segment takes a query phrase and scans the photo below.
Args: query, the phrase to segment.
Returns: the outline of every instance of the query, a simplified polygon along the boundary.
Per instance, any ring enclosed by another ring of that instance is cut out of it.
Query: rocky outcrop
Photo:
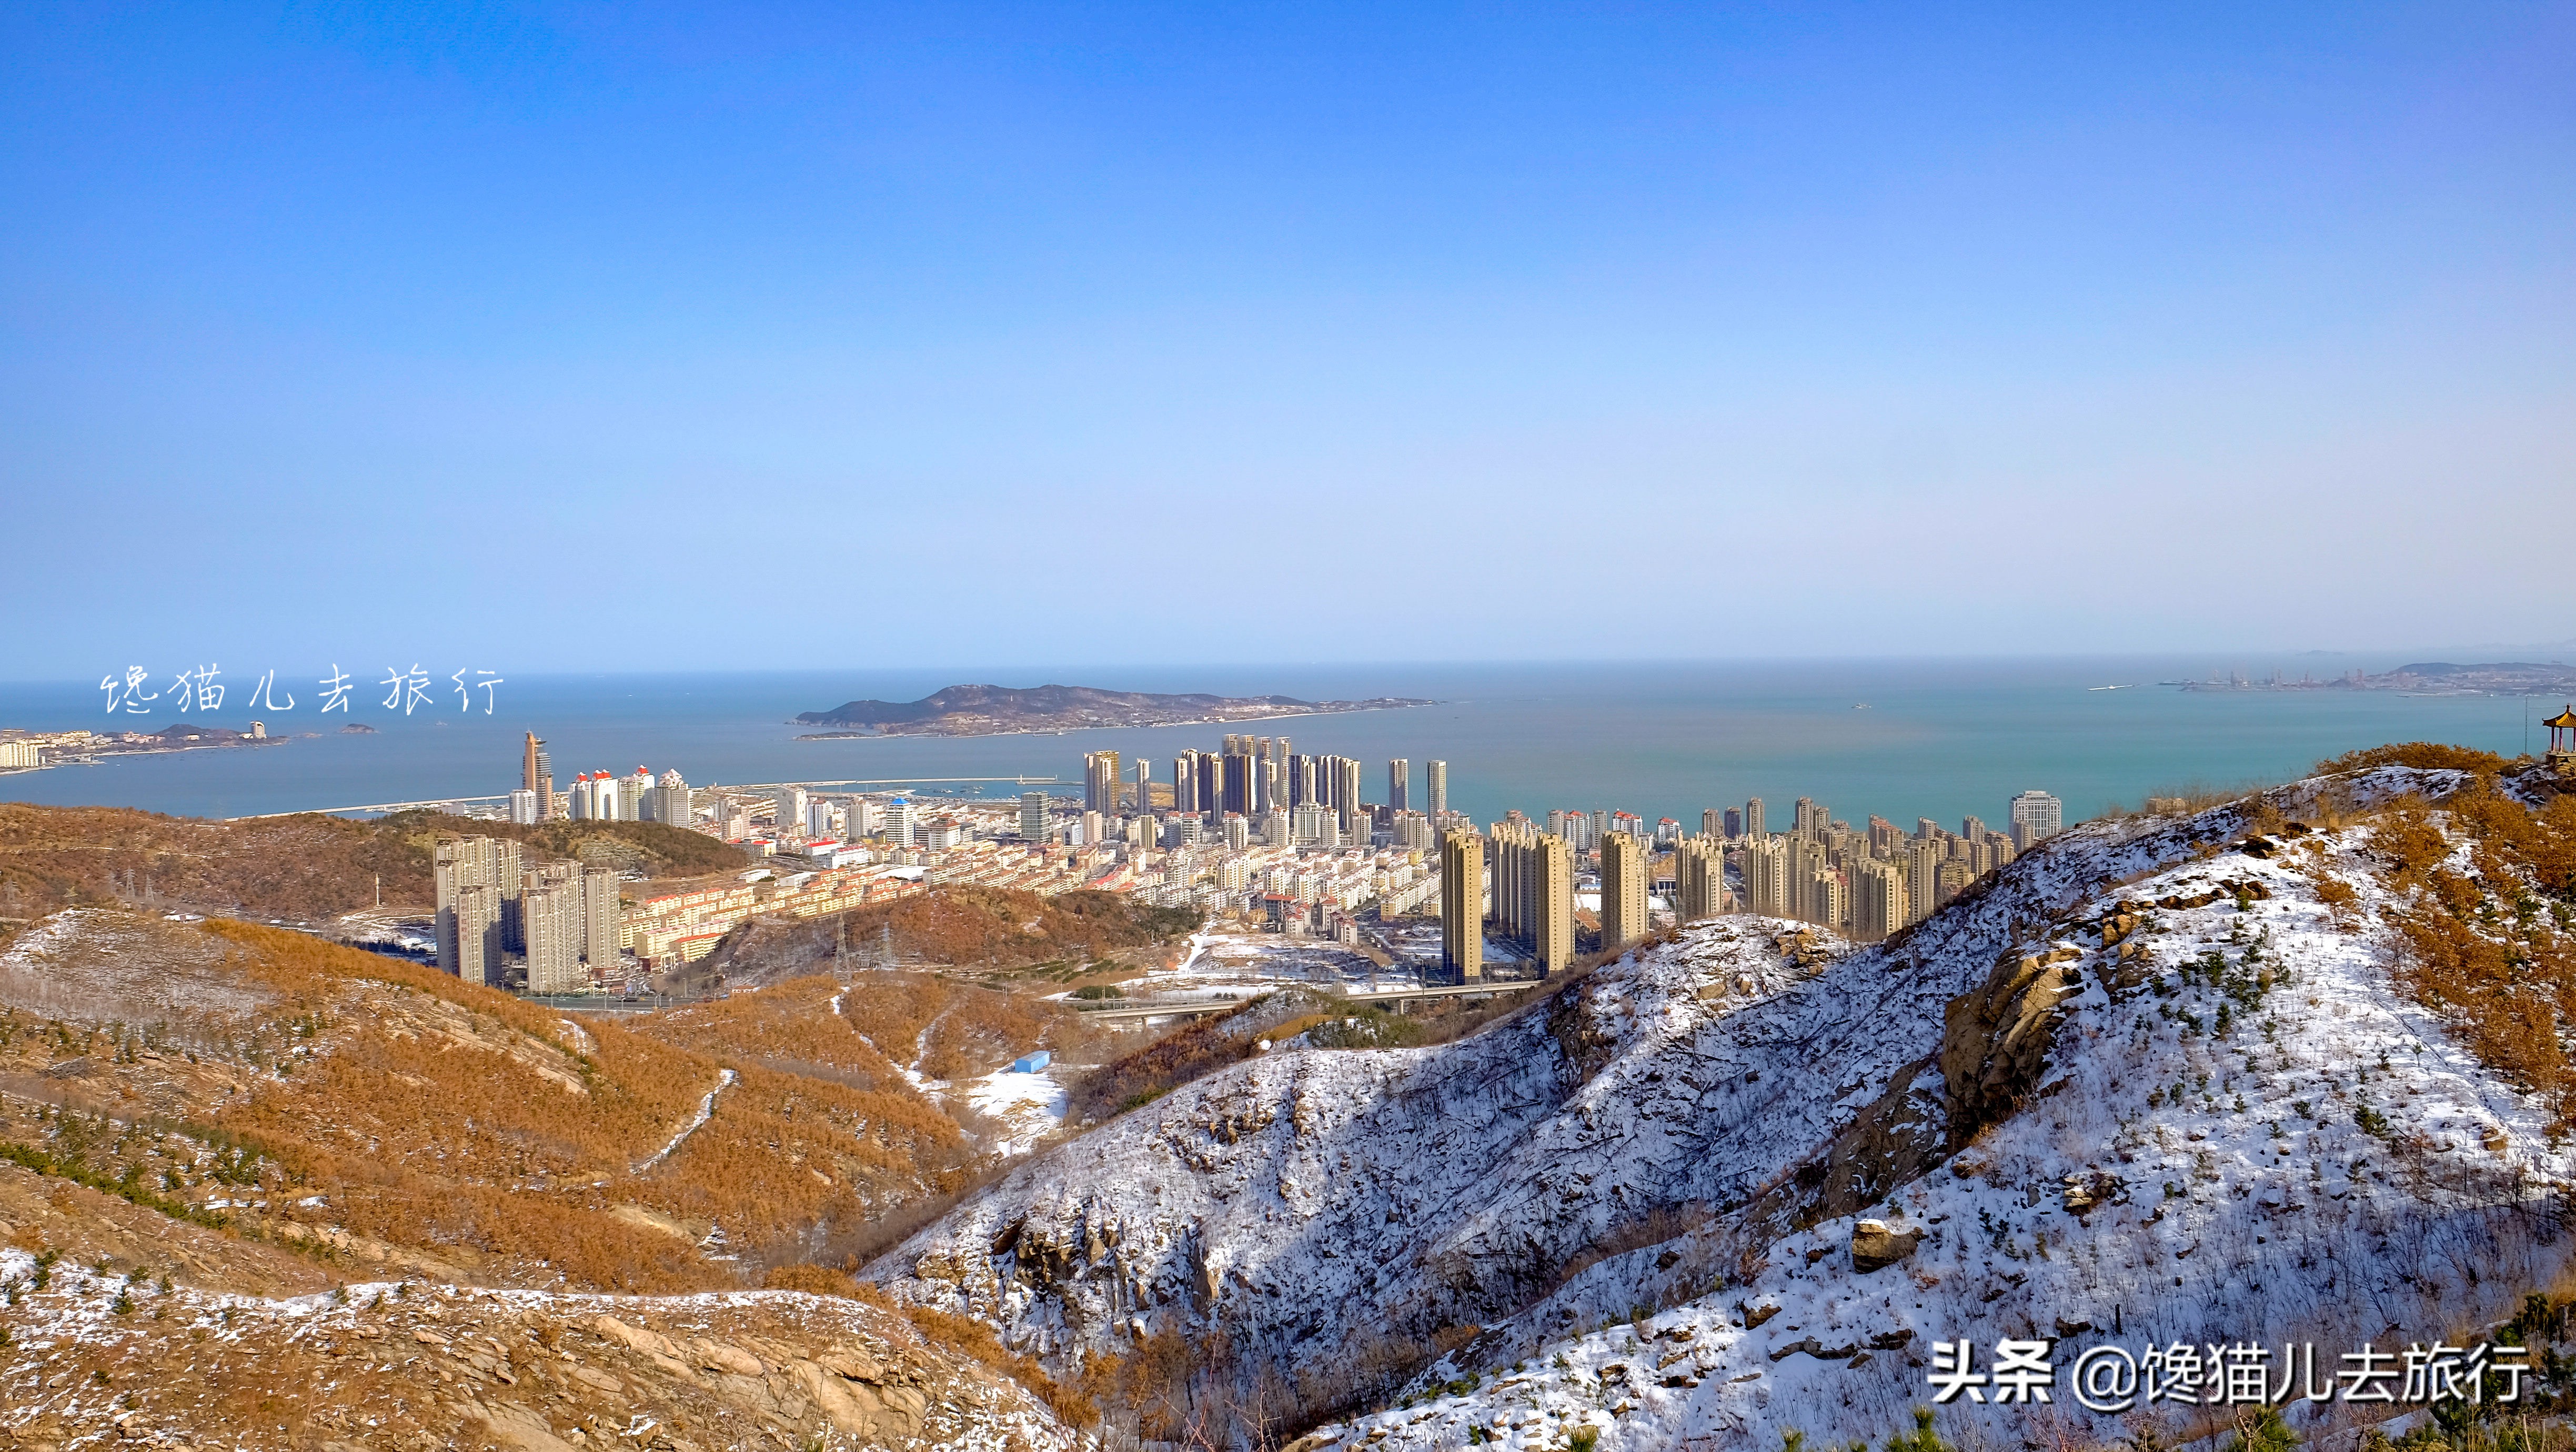
[[[1889,1079],[1892,1086],[1867,1105],[1812,1158],[1757,1199],[1745,1218],[1780,1230],[1842,1217],[1880,1203],[1895,1189],[1926,1172],[1950,1151],[1942,1082],[1928,1057],[1898,1071]]]
[[[1850,1252],[1853,1269],[1857,1272],[1867,1274],[1901,1262],[1912,1255],[1922,1240],[1924,1232],[1919,1228],[1899,1231],[1878,1220],[1865,1219],[1856,1222],[1851,1235]]]
[[[2081,990],[2080,949],[2059,945],[2038,952],[2009,954],[1999,962],[1982,987],[1958,998],[1948,1006],[1938,1061],[1949,1099],[1949,1138],[1952,1149],[1965,1145],[1980,1128],[2007,1115],[2027,1096],[2044,1068],[2060,1002]]]

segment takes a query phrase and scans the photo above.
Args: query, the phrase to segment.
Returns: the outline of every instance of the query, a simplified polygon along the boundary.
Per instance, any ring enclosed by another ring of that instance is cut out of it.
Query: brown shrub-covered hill
[[[831,917],[796,922],[756,920],[734,931],[700,966],[736,985],[761,984],[828,969],[841,954],[861,963],[878,962],[889,945],[900,963],[1000,969],[1054,962],[1074,964],[1151,956],[1202,922],[1198,913],[1151,906],[1129,895],[1084,890],[1046,896],[1026,891],[953,884]]]
[[[736,1286],[955,1182],[974,1158],[957,1127],[899,1080],[882,1088],[779,1070],[710,1039],[703,1050],[595,1020],[586,1025],[429,969],[283,931],[231,922],[181,923],[117,908],[58,913],[0,954],[0,1153],[191,1217],[316,1246],[356,1273],[418,1274],[514,1285],[652,1292]]]
[[[478,834],[517,837],[540,859],[575,857],[661,877],[690,877],[744,864],[739,850],[701,833],[655,823],[563,821],[524,827],[411,810],[364,822],[316,814],[223,821],[169,816],[123,808],[71,808],[0,802],[0,917],[22,923],[66,907],[121,902],[170,906],[243,917],[317,920],[373,906],[379,882],[388,908],[425,910],[432,904],[431,851],[442,835]]]
[[[107,1193],[0,1164],[0,1393],[0,1447],[134,1446],[324,1449],[509,1449],[514,1452],[623,1447],[679,1452],[718,1447],[1071,1449],[1077,1439],[1036,1394],[1054,1390],[985,1337],[953,1341],[878,1303],[787,1288],[658,1298],[500,1290],[415,1279],[365,1278],[311,1255],[172,1219]]]

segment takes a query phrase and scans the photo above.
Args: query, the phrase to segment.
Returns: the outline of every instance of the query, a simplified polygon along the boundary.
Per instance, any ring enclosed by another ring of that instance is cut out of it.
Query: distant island
[[[1033,688],[1010,688],[991,685],[953,685],[911,703],[853,700],[826,711],[801,713],[792,724],[841,728],[800,737],[806,739],[888,735],[972,736],[1100,728],[1222,723],[1434,705],[1427,699],[1382,697],[1358,701],[1310,701],[1284,696],[1231,698],[1208,694],[1151,694],[1052,684]]]
[[[2537,695],[2566,694],[2576,698],[2576,668],[2564,663],[2502,662],[2464,664],[2418,661],[2375,676],[2356,670],[2322,680],[2307,675],[2293,681],[2277,670],[2265,679],[2253,679],[2239,673],[2223,680],[2214,673],[2207,681],[2187,680],[2173,683],[2188,691],[2370,690],[2417,694]]]

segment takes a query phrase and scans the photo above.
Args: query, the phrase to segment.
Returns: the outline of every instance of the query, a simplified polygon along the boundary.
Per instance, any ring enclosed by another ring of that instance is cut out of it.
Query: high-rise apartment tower
[[[521,902],[521,848],[517,840],[476,837],[453,838],[434,844],[435,932],[439,967],[467,982],[498,985],[507,934]]]
[[[1688,923],[1726,912],[1723,845],[1715,833],[1705,832],[1698,836],[1684,839],[1676,849],[1677,914],[1680,922]]]
[[[1851,937],[1860,942],[1878,942],[1904,927],[1909,920],[1906,866],[1874,857],[1858,860],[1852,871],[1850,915]]]
[[[1121,759],[1117,751],[1099,751],[1086,754],[1084,759],[1085,777],[1084,808],[1109,813],[1116,812],[1119,794]]]
[[[2022,829],[2024,844],[2035,843],[2063,830],[2063,807],[2059,799],[2044,791],[2028,790],[2015,796],[2010,803],[2010,819],[2015,826]]]
[[[551,820],[554,814],[552,768],[545,741],[528,731],[523,748],[522,788],[535,794],[537,805],[537,820]]]
[[[1444,970],[1457,982],[1469,982],[1481,980],[1485,887],[1482,839],[1471,830],[1453,829],[1443,834],[1441,845],[1442,950]]]
[[[1603,951],[1615,952],[1642,940],[1649,931],[1646,876],[1650,848],[1633,834],[1614,831],[1603,836],[1601,851],[1601,926]]]

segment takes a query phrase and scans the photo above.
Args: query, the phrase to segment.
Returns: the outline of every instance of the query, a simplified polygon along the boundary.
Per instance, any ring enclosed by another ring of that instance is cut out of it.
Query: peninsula
[[[103,733],[81,730],[47,732],[0,728],[0,771],[33,770],[57,766],[93,764],[114,757],[221,748],[262,747],[282,744],[289,738],[267,735],[264,723],[254,722],[251,732],[181,722],[150,733],[132,731]]]
[[[2293,681],[2277,670],[2267,679],[2250,678],[2240,671],[2223,680],[2215,671],[2207,681],[2187,680],[2173,683],[2188,691],[2369,690],[2429,695],[2521,695],[2576,694],[2576,666],[2554,662],[2489,662],[2485,663],[2415,662],[2375,676],[2356,669],[2321,681],[2309,675]]]
[[[1357,701],[1308,701],[1282,695],[1234,699],[1210,694],[1151,694],[1049,684],[1031,689],[986,685],[953,685],[911,703],[853,700],[826,711],[801,713],[792,724],[839,728],[810,734],[799,739],[887,735],[973,736],[1099,728],[1240,722],[1295,716],[1406,708],[1435,704],[1427,699],[1383,697]]]

